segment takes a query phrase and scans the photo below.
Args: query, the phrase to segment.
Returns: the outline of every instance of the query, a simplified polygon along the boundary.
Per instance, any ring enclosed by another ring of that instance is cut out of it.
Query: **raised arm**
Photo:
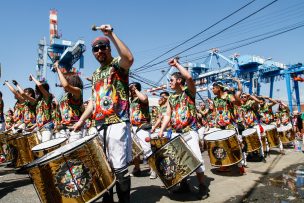
[[[196,89],[195,84],[190,73],[181,65],[178,62],[176,58],[172,58],[174,59],[170,59],[168,63],[169,65],[174,67],[177,68],[184,78],[185,78],[189,92],[195,97],[196,95]]]
[[[148,98],[146,94],[144,94],[138,90],[137,89],[135,85],[131,85],[130,90],[134,92],[135,92],[136,96],[138,97],[141,102],[147,104],[148,102]]]
[[[73,126],[74,131],[79,131],[84,124],[87,119],[92,115],[94,108],[92,99],[91,99],[88,104],[87,107],[81,116],[81,117],[77,123]]]
[[[60,82],[62,86],[66,91],[70,93],[76,98],[80,98],[82,94],[82,90],[80,88],[72,86],[73,85],[70,85],[64,76],[60,68],[59,67],[58,62],[59,61],[55,62],[53,66],[55,71],[59,74],[58,75]]]
[[[113,27],[112,29],[111,25],[101,25],[100,27],[105,36],[109,37],[115,46],[121,59],[119,62],[119,66],[124,69],[127,70],[130,68],[133,63],[134,59],[132,54],[128,47],[119,39],[113,31]]]
[[[46,90],[45,89],[40,81],[38,81],[31,73],[30,78],[30,80],[34,81],[35,83],[38,87],[42,94],[44,98],[44,99],[48,100],[50,98],[51,94]]]
[[[4,83],[15,96],[17,100],[18,99],[20,102],[24,102],[25,100],[22,96],[18,91],[14,89],[15,88],[11,86],[8,81],[5,81]]]
[[[24,91],[24,90],[16,80],[13,80],[12,83],[16,86],[19,91],[19,92],[25,100],[29,100],[27,101],[34,103],[36,102],[36,99],[32,97],[27,95]]]

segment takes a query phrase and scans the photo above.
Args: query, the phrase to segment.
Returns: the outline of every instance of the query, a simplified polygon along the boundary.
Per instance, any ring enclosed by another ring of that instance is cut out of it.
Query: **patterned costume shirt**
[[[258,119],[256,113],[254,111],[254,107],[255,101],[251,100],[248,100],[245,104],[241,105],[241,109],[242,117],[244,120],[245,127],[253,127],[253,126],[258,124]]]
[[[33,102],[26,101],[24,104],[24,122],[28,127],[33,126],[36,122],[36,117],[35,113],[36,107],[36,103],[31,103]]]
[[[36,108],[36,121],[37,125],[39,128],[48,123],[52,121],[51,113],[52,113],[51,105],[52,97],[50,96],[46,101],[44,98],[44,97],[39,101],[38,102]]]
[[[274,118],[272,111],[272,108],[268,103],[264,103],[266,104],[260,106],[260,110],[261,122],[265,124],[271,124],[269,123],[273,122]]]
[[[225,128],[230,126],[234,124],[235,120],[234,115],[234,106],[232,102],[231,101],[231,94],[226,94],[224,97],[224,98],[215,97],[214,100],[214,106],[216,114],[215,115],[215,127],[221,128]]]
[[[286,109],[279,109],[277,113],[277,117],[280,121],[282,125],[286,125],[290,123],[291,119],[290,121],[289,111]]]
[[[24,115],[24,103],[22,103],[16,102],[14,108],[13,120],[15,124],[23,123],[24,119],[23,121]]]
[[[130,110],[131,118],[130,116],[131,124],[134,126],[140,126],[145,123],[149,123],[150,121],[149,107],[149,103],[148,102],[146,103],[141,102],[138,97],[137,97],[133,99],[130,104]]]
[[[158,116],[162,118],[161,121],[162,124],[165,114],[166,116],[167,109],[167,105],[166,104],[164,105],[159,107],[159,115]],[[166,131],[169,131],[171,128],[171,121],[170,121],[167,126],[166,129]]]
[[[71,93],[65,92],[62,98],[60,99],[59,104],[60,111],[61,115],[61,123],[65,125],[69,125],[75,123],[79,120],[82,113],[83,96],[81,90],[81,94],[80,98],[76,99],[75,99]]]
[[[168,99],[170,107],[171,107],[171,123],[172,129],[173,131],[185,133],[191,130],[197,130],[196,118],[196,114],[195,97],[189,92],[188,88],[185,88],[181,94],[174,93],[170,95]]]
[[[52,122],[54,123],[54,127],[55,129],[59,126],[61,125],[61,115],[60,111],[59,106],[56,105],[56,107],[53,107],[52,112],[52,116],[51,114],[52,118]]]
[[[13,120],[13,116],[7,115],[5,117],[5,129],[8,130],[9,129],[13,126],[14,122]]]
[[[93,118],[96,120],[95,125],[104,124],[111,124],[129,121],[129,89],[128,85],[129,77],[129,70],[125,70],[119,66],[119,58],[114,58],[110,64],[104,67],[100,67],[93,73],[92,80],[92,98],[94,105],[94,109]]]

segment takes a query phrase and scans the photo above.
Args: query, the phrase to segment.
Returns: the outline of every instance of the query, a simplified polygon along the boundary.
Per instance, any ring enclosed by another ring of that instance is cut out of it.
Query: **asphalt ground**
[[[271,150],[270,156],[266,158],[267,163],[261,162],[248,162],[248,168],[246,168],[246,175],[240,175],[237,167],[231,167],[230,172],[223,172],[219,173],[215,168],[211,167],[207,152],[203,152],[206,168],[206,177],[205,181],[210,190],[209,197],[204,200],[198,200],[198,183],[194,173],[188,178],[191,188],[191,192],[185,193],[176,193],[166,190],[159,178],[153,180],[149,179],[149,168],[147,164],[141,164],[142,174],[140,177],[132,177],[131,203],[150,203],[159,202],[163,203],[184,202],[237,202],[259,202],[263,203],[272,202],[284,203],[289,202],[304,202],[296,191],[290,190],[283,187],[269,184],[269,180],[274,179],[279,179],[287,171],[300,165],[304,165],[304,153],[298,152],[291,148],[285,150],[286,155],[281,155],[278,149]],[[0,164],[0,203],[33,203],[40,202],[31,181],[27,174],[16,174],[14,169],[5,167],[6,164]],[[117,196],[114,188],[114,200],[118,202]],[[132,171],[133,166],[129,166],[129,171]],[[102,202],[100,199],[95,202]]]

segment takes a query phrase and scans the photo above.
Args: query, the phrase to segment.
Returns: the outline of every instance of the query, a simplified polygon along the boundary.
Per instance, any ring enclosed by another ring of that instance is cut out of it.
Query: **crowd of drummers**
[[[237,88],[232,88],[219,81],[213,83],[211,87],[214,97],[198,103],[195,98],[196,92],[195,84],[189,72],[174,58],[167,63],[176,70],[170,77],[170,90],[160,92],[159,106],[149,107],[149,100],[138,82],[129,83],[129,70],[134,60],[131,52],[128,48],[116,35],[110,25],[103,25],[99,28],[105,36],[95,38],[92,43],[92,53],[100,64],[99,68],[94,72],[91,78],[92,86],[92,97],[84,103],[82,81],[78,74],[68,72],[56,62],[53,66],[64,92],[61,98],[55,98],[51,92],[48,83],[38,80],[31,74],[29,80],[33,82],[33,87],[24,88],[18,81],[5,81],[4,85],[14,94],[16,101],[13,109],[7,111],[4,115],[2,93],[0,97],[1,145],[2,162],[10,161],[8,167],[23,168],[28,162],[24,163],[20,149],[27,140],[19,137],[30,137],[36,140],[35,145],[28,144],[32,150],[44,149],[43,143],[60,139],[60,143],[69,144],[89,136],[99,136],[103,146],[103,151],[112,170],[116,177],[116,189],[119,202],[130,202],[131,176],[141,176],[142,171],[140,167],[141,159],[147,160],[151,168],[150,173],[150,179],[160,178],[168,189],[174,186],[175,192],[189,192],[189,184],[187,178],[192,172],[196,172],[198,183],[198,198],[203,199],[208,197],[209,190],[204,179],[205,164],[202,155],[203,150],[207,150],[212,166],[217,168],[218,172],[226,172],[232,169],[231,165],[238,165],[240,174],[246,174],[247,156],[255,157],[262,161],[266,162],[270,148],[279,148],[281,154],[284,155],[284,147],[294,145],[296,139],[302,139],[302,120],[300,114],[295,114],[291,118],[291,113],[287,105],[281,101],[264,96],[251,95],[243,92],[240,80],[233,78]],[[178,145],[183,145],[182,152],[173,156],[169,160],[159,161],[161,156],[171,149],[170,142],[178,139]],[[103,194],[103,202],[113,202],[113,188],[106,188]],[[192,164],[179,163],[173,163],[180,155],[188,153]],[[194,166],[185,174],[179,171],[181,167],[173,167],[181,164]],[[119,57],[113,57],[111,53],[111,42],[117,50]],[[131,162],[134,166],[133,171],[129,172],[128,167]],[[77,195],[68,197],[77,199]]]

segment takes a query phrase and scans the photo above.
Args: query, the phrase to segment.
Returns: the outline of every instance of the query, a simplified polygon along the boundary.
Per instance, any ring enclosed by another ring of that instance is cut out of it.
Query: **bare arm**
[[[242,89],[242,85],[240,80],[236,78],[231,79],[236,82],[237,82],[238,86],[238,89],[235,94],[235,97],[238,102],[240,102],[240,97],[243,91]]]
[[[195,83],[192,78],[192,77],[188,71],[181,65],[178,62],[176,58],[172,58],[174,59],[170,59],[168,63],[171,66],[176,67],[185,79],[186,81],[189,92],[195,97],[196,95],[196,90]]]
[[[82,94],[82,90],[80,88],[72,86],[73,85],[70,85],[64,76],[62,72],[59,67],[58,62],[58,60],[53,66],[56,71],[58,74],[59,79],[61,84],[63,88],[74,96],[74,98],[80,98]]]
[[[92,115],[94,108],[92,99],[91,99],[88,104],[87,107],[83,113],[81,117],[77,123],[73,126],[74,131],[77,131],[81,129],[81,128],[84,124],[87,119]]]
[[[163,135],[163,131],[165,130],[169,123],[171,118],[171,115],[172,111],[168,101],[167,102],[167,109],[166,114],[163,119],[163,121],[159,134],[159,136],[162,136]]]
[[[41,82],[37,80],[34,76],[30,75],[30,79],[32,79],[38,87],[42,94],[45,100],[48,100],[50,98],[51,94],[47,91],[45,90]]]
[[[132,54],[128,47],[119,39],[113,31],[111,25],[101,25],[101,30],[104,34],[105,36],[109,37],[115,46],[121,59],[119,62],[119,66],[124,69],[127,70],[130,68],[133,63],[134,59]]]
[[[147,95],[144,94],[137,90],[136,86],[134,85],[133,84],[130,88],[130,92],[131,91],[136,94],[136,95],[139,99],[141,102],[146,104],[148,103],[148,99]]]
[[[14,82],[17,88],[24,99],[27,100],[32,103],[36,103],[36,99],[27,95],[28,94],[25,94],[24,90],[17,81],[14,80],[13,82]]]
[[[14,89],[9,83],[8,81],[5,81],[5,84],[16,97],[20,102],[24,102],[25,101],[21,94]]]

